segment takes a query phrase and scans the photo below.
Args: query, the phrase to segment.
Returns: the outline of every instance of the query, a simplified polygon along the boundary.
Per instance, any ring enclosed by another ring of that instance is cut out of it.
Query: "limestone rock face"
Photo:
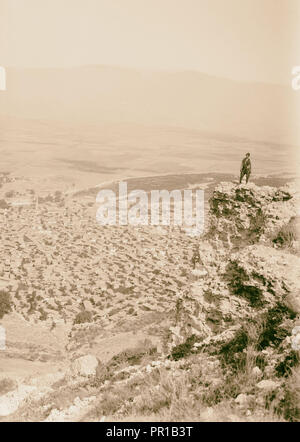
[[[82,377],[95,376],[96,374],[96,370],[98,366],[98,361],[96,357],[92,355],[85,355],[73,361],[70,368],[70,374],[73,376],[84,376]]]
[[[291,187],[278,188],[257,186],[252,183],[245,185],[238,185],[234,183],[222,183],[216,187],[210,202],[210,220],[212,224],[211,230],[199,241],[199,260],[195,269],[191,269],[189,293],[178,300],[175,314],[174,327],[170,328],[170,348],[179,347],[179,351],[189,349],[191,341],[190,336],[194,336],[193,348],[197,353],[202,350],[216,352],[226,345],[239,348],[238,342],[253,340],[253,344],[258,351],[267,351],[260,356],[266,359],[266,371],[280,373],[294,357],[291,345],[292,331],[300,311],[300,258],[288,249],[283,250],[276,248],[272,240],[277,234],[296,214],[296,204]]]
[[[222,182],[216,188],[210,200],[210,218],[211,232],[216,235],[223,241],[227,242],[229,246],[235,246],[251,244],[269,239],[276,235],[280,228],[288,223],[292,217],[296,216],[296,205],[292,193],[292,189],[287,186],[279,189],[267,186],[258,187],[253,182],[246,185],[239,185],[234,183]]]
[[[268,304],[272,306],[279,301],[289,301],[293,303],[294,309],[300,313],[300,258],[292,254],[283,252],[270,247],[263,246],[259,245],[248,246],[240,252],[233,254],[230,259],[228,266],[228,274],[229,284],[234,294],[239,295],[249,300],[251,305],[264,306]]]

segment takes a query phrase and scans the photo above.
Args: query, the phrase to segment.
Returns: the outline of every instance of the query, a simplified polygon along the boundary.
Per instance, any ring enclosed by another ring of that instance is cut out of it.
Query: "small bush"
[[[1,209],[5,209],[9,208],[9,206],[6,201],[5,199],[0,199],[0,207]]]
[[[40,314],[40,318],[38,318],[42,321],[43,321],[47,320],[48,316],[48,314],[41,306],[39,309]]]
[[[273,243],[279,248],[292,248],[294,243],[297,239],[297,230],[296,221],[294,217],[288,224],[283,226],[279,231],[276,236],[273,240]]]
[[[264,229],[266,222],[266,217],[262,210],[259,208],[254,216],[250,218],[250,226],[249,230],[256,234],[257,235],[257,239],[264,231]]]
[[[97,370],[96,381],[97,384],[102,384],[105,380],[109,380],[115,377],[115,373],[125,367],[137,365],[142,365],[146,364],[150,362],[157,357],[156,347],[153,347],[150,341],[146,340],[143,341],[134,348],[125,350],[114,356],[112,358],[108,363],[104,365],[100,365]]]
[[[7,198],[11,198],[14,197],[14,193],[15,194],[13,190],[9,190],[11,191],[7,191],[5,194],[6,199]]]
[[[235,337],[230,341],[222,346],[219,352],[221,357],[221,361],[226,364],[231,366],[233,371],[237,371],[241,369],[245,366],[246,360],[246,354],[244,351],[247,347],[249,340],[247,332],[243,328],[237,332]]]
[[[0,318],[1,320],[4,316],[4,315],[9,313],[12,311],[12,307],[11,300],[9,293],[8,293],[4,291],[0,291]]]
[[[80,324],[85,323],[92,322],[92,313],[88,311],[82,311],[77,314],[74,320],[74,324]]]
[[[290,334],[290,330],[283,328],[278,326],[286,319],[295,319],[296,313],[288,307],[282,304],[278,303],[275,307],[269,310],[266,315],[264,328],[258,340],[258,344],[257,346],[258,350],[262,350],[271,345],[278,346],[284,338]]]
[[[17,387],[17,383],[11,379],[9,378],[4,378],[0,380],[0,396],[5,394],[13,390]]]
[[[178,360],[187,356],[190,355],[192,350],[193,346],[197,340],[197,339],[196,335],[191,335],[191,336],[187,338],[185,342],[174,347],[171,354],[172,359],[177,360]]]
[[[228,282],[229,287],[235,295],[240,296],[244,298],[249,302],[252,307],[260,307],[263,305],[262,290],[255,286],[249,285],[250,278],[249,277],[243,268],[239,267],[239,265],[235,262],[230,262],[227,268],[227,276]]]
[[[285,394],[280,403],[277,409],[277,413],[283,416],[287,421],[294,422],[300,422],[300,371],[299,367],[296,369],[292,369],[291,374],[287,380],[284,387],[285,389]]]
[[[287,355],[283,361],[278,364],[275,368],[276,375],[279,377],[287,377],[291,374],[292,368],[298,365],[299,361],[299,356],[297,352],[293,351],[291,351],[291,353]]]
[[[287,421],[292,422],[299,422],[300,420],[299,396],[299,392],[298,394],[292,389],[288,389],[285,393],[285,395],[281,402],[282,409],[279,414],[283,414],[283,416]]]

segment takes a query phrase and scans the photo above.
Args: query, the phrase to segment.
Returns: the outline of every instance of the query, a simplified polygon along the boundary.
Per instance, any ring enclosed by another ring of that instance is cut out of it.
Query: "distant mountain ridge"
[[[173,72],[145,71],[115,67],[97,66],[87,66],[78,68],[44,69],[29,69],[7,68],[7,91],[0,94],[0,115],[22,118],[32,118],[44,120],[56,120],[77,123],[127,123],[184,127],[210,131],[262,140],[296,144],[299,125],[297,118],[300,108],[300,97],[289,87],[280,85],[259,83],[244,83],[215,77],[192,71]]]

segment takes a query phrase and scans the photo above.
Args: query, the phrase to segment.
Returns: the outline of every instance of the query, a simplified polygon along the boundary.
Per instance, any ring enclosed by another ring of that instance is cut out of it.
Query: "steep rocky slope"
[[[204,239],[200,241],[197,262],[191,273],[190,296],[179,301],[181,310],[189,311],[189,322],[185,313],[181,321],[184,334],[188,334],[187,327],[192,328],[192,332],[203,339],[210,337],[216,337],[242,326],[245,321],[253,320],[280,304],[294,310],[297,315],[300,311],[300,260],[297,254],[298,246],[295,228],[292,223],[296,215],[297,200],[289,188],[259,187],[253,184],[242,186],[230,183],[221,183],[215,190],[210,201],[210,227]],[[282,233],[285,228],[286,242],[279,247],[277,239]]]
[[[299,362],[300,266],[299,249],[295,219],[297,213],[298,199],[292,186],[283,188],[259,187],[253,184],[243,186],[230,183],[221,183],[215,190],[210,201],[210,228],[204,240],[200,241],[196,268],[192,270],[190,295],[178,302],[179,309],[169,349],[175,359],[190,354],[201,352],[213,356],[222,365],[224,383],[221,388],[224,394],[224,384],[233,381],[233,376],[247,375],[239,389],[240,394],[234,389],[229,395],[239,402],[239,395],[245,406],[255,399],[263,406],[269,408],[273,406],[276,413],[292,420],[298,420],[300,403],[299,388]],[[294,378],[293,393],[288,390],[288,382],[293,382]],[[268,393],[266,397],[258,395],[262,390]]]

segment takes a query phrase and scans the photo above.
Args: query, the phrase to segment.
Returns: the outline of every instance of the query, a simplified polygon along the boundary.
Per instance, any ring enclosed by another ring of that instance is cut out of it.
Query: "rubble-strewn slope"
[[[147,340],[130,349],[125,349],[108,360],[97,353],[99,364],[94,363],[88,376],[69,370],[42,399],[34,398],[12,415],[11,420],[73,420],[98,421],[102,419],[131,420],[138,416],[139,420],[262,421],[300,421],[300,373],[299,369],[300,299],[300,262],[295,221],[297,202],[292,186],[283,188],[259,187],[254,184],[242,185],[226,182],[217,186],[210,201],[210,227],[199,243],[186,278],[188,282],[177,295],[173,295],[165,317],[156,318],[155,335],[161,335],[161,344]],[[80,342],[80,333],[97,339],[89,324],[73,327],[67,349],[73,351],[75,342]],[[87,342],[78,352],[93,353],[93,346]],[[150,324],[141,324],[141,329],[150,331],[155,326]]]

